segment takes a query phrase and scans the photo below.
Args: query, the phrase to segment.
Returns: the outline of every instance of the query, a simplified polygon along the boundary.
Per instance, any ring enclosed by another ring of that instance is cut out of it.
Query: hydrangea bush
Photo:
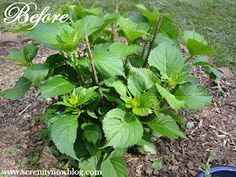
[[[32,44],[28,44],[21,50],[13,49],[8,57],[27,69],[24,74],[18,81],[13,88],[1,91],[0,95],[8,99],[20,99],[32,85],[40,92],[40,98],[53,98],[53,102],[44,115],[43,120],[47,123],[51,138],[60,153],[67,156],[66,161],[74,167],[83,170],[101,170],[104,177],[124,177],[128,176],[128,170],[122,157],[131,146],[143,153],[155,153],[156,149],[151,139],[154,136],[158,137],[163,136],[175,139],[186,137],[179,127],[185,126],[185,119],[178,113],[180,109],[193,110],[205,108],[211,101],[212,97],[203,86],[198,84],[198,79],[189,74],[194,66],[203,66],[204,70],[214,76],[220,75],[203,56],[210,55],[212,51],[203,36],[194,31],[187,31],[181,32],[172,20],[172,15],[161,13],[157,11],[152,12],[142,5],[137,5],[138,12],[128,16],[123,16],[118,13],[107,14],[102,16],[101,9],[97,8],[88,9],[73,5],[67,5],[62,8],[63,12],[71,14],[67,23],[41,23],[26,33],[32,40],[58,52],[56,54],[48,56],[44,63],[34,65],[33,61],[37,54],[38,48]],[[180,48],[180,43],[186,45],[189,52],[184,57]]]

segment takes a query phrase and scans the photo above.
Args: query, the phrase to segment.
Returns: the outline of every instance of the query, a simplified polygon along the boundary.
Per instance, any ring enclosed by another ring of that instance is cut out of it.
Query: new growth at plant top
[[[212,54],[212,50],[203,36],[194,31],[187,31],[181,32],[172,20],[172,15],[160,13],[157,9],[153,13],[140,4],[136,6],[139,11],[129,16],[123,16],[117,13],[102,15],[102,10],[98,8],[87,9],[80,6],[68,5],[62,7],[62,12],[71,14],[69,20],[65,23],[40,23],[30,31],[26,31],[26,35],[36,43],[26,45],[22,50],[14,49],[10,52],[9,59],[13,60],[26,69],[24,75],[18,80],[13,88],[0,92],[1,96],[10,99],[21,99],[31,86],[35,87],[40,93],[40,98],[53,98],[53,103],[42,117],[43,121],[47,123],[51,139],[60,153],[68,157],[63,159],[68,166],[84,170],[101,170],[104,177],[124,177],[128,176],[128,170],[122,157],[130,147],[137,149],[141,153],[156,153],[155,146],[151,140],[152,136],[163,136],[175,139],[186,137],[180,128],[185,125],[185,118],[177,113],[180,109],[193,110],[205,108],[211,101],[212,97],[203,86],[198,84],[198,79],[189,74],[192,68],[200,65],[206,73],[213,77],[221,77],[221,73],[214,69],[203,56]],[[48,56],[45,62],[40,64],[35,64],[34,59],[37,54],[38,48],[35,44],[42,44],[50,49],[58,51],[57,54]],[[188,56],[183,56],[178,42],[184,43],[189,51]]]

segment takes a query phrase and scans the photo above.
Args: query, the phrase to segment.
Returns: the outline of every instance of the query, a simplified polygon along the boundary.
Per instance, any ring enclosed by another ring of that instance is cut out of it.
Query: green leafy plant
[[[33,60],[38,50],[33,44],[28,45],[22,50],[13,50],[8,57],[27,68],[24,75],[16,83],[14,87],[0,92],[1,96],[10,99],[20,99],[32,85],[40,92],[42,98],[54,98],[53,104],[49,107],[42,119],[47,123],[51,138],[61,155],[67,155],[63,159],[70,166],[84,170],[92,170],[101,169],[104,177],[124,177],[128,175],[128,171],[122,157],[131,146],[138,149],[142,153],[155,153],[156,149],[151,140],[151,136],[174,138],[186,138],[180,127],[185,126],[185,119],[178,113],[180,109],[188,110],[205,108],[211,101],[212,97],[205,88],[197,83],[197,78],[192,77],[189,73],[194,66],[204,66],[214,70],[211,64],[200,55],[208,55],[212,53],[212,49],[208,46],[203,36],[193,31],[186,31],[182,34],[172,20],[172,16],[168,14],[163,14],[158,11],[151,12],[142,5],[137,6],[139,11],[127,17],[122,16],[118,13],[101,16],[99,9],[88,9],[77,6],[66,5],[62,8],[64,13],[70,13],[70,20],[64,24],[54,23],[39,23],[32,31],[27,31],[27,35],[35,41],[40,43],[51,49],[58,51],[59,53],[49,56],[43,64],[34,64]],[[189,51],[189,56],[184,57],[178,43],[182,38]],[[153,164],[154,168],[158,165]]]
[[[214,152],[210,152],[208,156],[207,161],[202,168],[199,169],[204,173],[206,177],[211,177],[212,176],[209,171],[210,171],[211,165],[212,167],[211,162],[215,159],[216,155]]]
[[[154,169],[161,169],[162,165],[162,164],[160,160],[156,160],[152,163],[151,167]]]
[[[11,147],[10,153],[11,157],[16,157],[19,151],[19,149],[14,147],[12,149]]]

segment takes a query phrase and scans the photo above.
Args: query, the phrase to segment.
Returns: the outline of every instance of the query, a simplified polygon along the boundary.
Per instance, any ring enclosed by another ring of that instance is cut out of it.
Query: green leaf
[[[48,63],[50,69],[53,68],[55,68],[63,64],[66,60],[66,59],[63,55],[57,54],[53,54],[55,55],[51,55],[46,59],[46,63]]]
[[[7,57],[11,60],[13,60],[19,62],[23,64],[26,64],[27,62],[25,59],[23,51],[16,49],[12,49],[10,52],[9,56]]]
[[[81,87],[77,88],[75,88],[72,94],[76,96],[78,100],[77,105],[82,105],[95,98],[98,96],[97,92],[94,91],[97,89],[97,86],[94,87],[88,88]]]
[[[51,126],[51,137],[56,146],[60,152],[69,156],[77,160],[79,160],[78,159],[75,154],[74,148],[74,144],[76,140],[78,124],[78,116],[76,115],[63,115],[65,116],[58,117],[58,118]]]
[[[56,47],[63,51],[73,51],[78,46],[80,41],[82,40],[82,36],[78,36],[77,31],[70,26],[65,24],[61,24],[59,27],[59,32],[57,40],[58,40],[58,44],[55,44]]]
[[[208,67],[203,71],[206,73],[211,77],[209,78],[215,79],[219,79],[225,76],[224,75],[224,74],[216,69],[212,67]]]
[[[148,153],[151,154],[156,154],[156,148],[153,142],[152,143],[153,132],[150,128],[146,127],[145,126],[143,136],[141,140],[137,143],[137,147],[139,151],[140,152],[144,154]]]
[[[166,99],[166,100],[170,106],[172,108],[177,112],[180,108],[185,106],[185,102],[183,101],[178,100],[177,98],[166,89],[161,86],[162,85],[156,84],[156,87],[161,96]]]
[[[74,29],[75,29],[77,34],[77,38],[82,39],[84,38],[84,34],[87,33],[88,37],[89,36],[99,29],[102,25],[103,25],[104,21],[98,17],[97,16],[89,15],[90,16],[85,16],[85,17],[77,21],[73,24]]]
[[[110,153],[109,158],[118,157],[123,157],[121,156],[125,155],[126,151],[127,153],[127,148],[115,148],[117,149],[113,149],[115,150]]]
[[[175,48],[179,48],[179,45],[177,41],[171,38],[167,35],[163,33],[158,33],[155,39],[154,43],[154,47],[155,47],[162,43],[162,42],[166,42],[172,44],[170,45],[177,47]]]
[[[25,46],[23,50],[24,56],[26,60],[26,61],[30,62],[36,57],[38,50],[38,49],[35,45],[31,44],[29,44]]]
[[[140,4],[136,5],[136,6],[139,10],[140,8],[140,10],[147,19],[152,23],[156,23],[160,15],[160,13],[158,12],[152,12],[147,9],[144,5]]]
[[[93,57],[96,70],[103,76],[108,77],[120,76],[124,76],[124,70],[123,63],[122,59],[116,56],[112,53],[110,52],[103,51],[95,53],[94,53]],[[78,63],[81,68],[88,70],[89,66],[89,59],[87,58],[85,58]]]
[[[138,29],[137,24],[134,23],[128,19],[121,16],[120,16],[118,20],[118,24],[122,30],[129,41],[134,41],[136,39],[141,37],[142,36],[148,34],[145,31],[141,30]]]
[[[190,54],[192,55],[190,56],[201,55],[211,55],[212,53],[212,49],[208,46],[206,41],[205,40],[203,36],[202,36],[198,33],[194,31],[185,31],[184,34],[184,39]]]
[[[103,17],[103,23],[99,29],[95,31],[92,35],[92,37],[91,35],[93,41],[100,40],[104,41],[105,42],[103,39],[101,39],[104,37],[104,39],[108,37],[108,38],[112,36],[109,35],[111,35],[111,31],[107,30],[108,29],[110,24],[113,23],[115,24],[117,19],[117,14],[115,13],[110,13],[112,14],[107,14],[104,16]],[[102,35],[102,38],[101,37]]]
[[[183,84],[185,85],[180,85],[178,89],[176,90],[174,94],[177,99],[180,100],[184,101],[187,108],[195,109],[199,109],[203,108],[207,105],[211,103],[212,96],[209,94],[205,88],[199,85],[193,84]]]
[[[111,43],[106,42],[104,43],[100,43],[96,45],[94,45],[93,50],[94,53],[97,53],[101,51],[108,51],[108,49],[111,44]]]
[[[84,144],[86,148],[86,149],[92,157],[94,155],[97,153],[98,153],[99,149],[99,147],[92,144],[93,143],[89,143],[85,141],[84,140]]]
[[[188,82],[194,84],[198,83],[198,78],[196,77],[189,76],[186,78],[186,82]]]
[[[186,73],[190,73],[191,72],[192,66],[189,64],[185,64],[185,65],[183,69],[184,72]]]
[[[175,118],[175,120],[181,127],[185,127],[185,126],[187,122],[186,118],[184,116],[177,114],[175,114],[175,113],[168,110],[162,110],[161,113],[168,115],[170,115],[174,120]]]
[[[106,14],[103,18],[103,23],[99,29],[95,31],[92,35],[92,40],[95,41],[95,40],[100,38],[101,40],[101,36],[100,33],[102,33],[104,38],[109,37],[110,35],[110,31],[107,31],[107,26],[109,29],[108,25],[112,23],[116,23],[117,15],[116,13],[111,13],[113,14]]]
[[[208,61],[208,60],[202,57],[197,57],[192,63],[193,66],[212,66]]]
[[[74,5],[65,5],[64,3],[62,10],[63,10],[63,14],[69,14],[71,18],[72,21],[75,21],[84,17],[88,15],[98,15],[101,11],[101,9],[99,8],[92,8],[86,9],[88,8],[83,8],[82,6]]]
[[[74,89],[75,85],[74,85],[65,79],[60,75],[55,75],[57,76],[54,76],[45,81],[45,83],[39,87],[40,92],[41,90],[42,97],[47,98],[48,98],[65,94],[70,92]]]
[[[78,46],[80,42],[84,39],[85,35],[86,32],[88,36],[89,36],[95,33],[95,32],[99,32],[106,26],[105,22],[108,23],[106,18],[103,20],[96,16],[92,15],[90,15],[83,17],[84,18],[78,20],[74,23],[72,23],[72,27],[68,25],[64,24],[60,26],[60,33],[58,34],[58,38],[60,39],[58,44],[56,45],[55,46],[66,51],[74,51]]]
[[[84,12],[85,13],[89,15],[89,14],[92,15],[98,15],[102,13],[103,9],[98,7],[91,7],[89,8],[83,8]]]
[[[11,51],[9,55],[9,59],[19,62],[24,66],[24,65],[28,65],[28,63],[30,63],[35,57],[38,51],[38,48],[32,44],[30,44],[26,45],[23,49],[23,50],[14,49],[12,50]]]
[[[42,80],[47,76],[49,69],[48,64],[46,63],[42,64],[34,64],[27,69],[24,75],[24,77],[31,81],[33,83],[37,86],[39,86],[41,80]]]
[[[186,44],[188,49],[191,56],[200,55],[212,55],[213,52],[211,48],[208,46],[197,41],[193,39],[189,39]]]
[[[185,136],[180,130],[174,119],[169,115],[167,115],[160,113],[159,116],[157,116],[151,120],[147,121],[146,123],[150,128],[159,133],[169,138],[177,138],[179,137],[184,138]]]
[[[45,45],[50,48],[55,49],[55,44],[58,44],[58,40],[57,40],[59,32],[59,23],[38,23],[28,34],[28,36],[32,39]]]
[[[207,43],[204,38],[203,36],[202,36],[198,33],[193,30],[194,31],[184,31],[184,35],[183,35],[185,43],[186,41],[186,44],[189,39],[193,39],[199,42],[200,43],[207,45]]]
[[[98,116],[92,111],[91,110],[87,110],[87,114],[91,117],[95,119],[98,119]]]
[[[156,160],[152,163],[151,167],[154,169],[161,169],[162,165],[162,162],[160,160]]]
[[[94,63],[96,68],[99,73],[103,75],[108,77],[115,76],[124,76],[124,72],[123,63],[121,58],[116,56],[110,52],[100,52],[98,53],[94,53]]]
[[[130,45],[128,46],[124,44],[119,42],[117,42],[113,43],[113,44],[109,46],[109,50],[115,55],[121,58],[125,58],[130,55],[136,52],[139,48],[139,46],[137,45]]]
[[[132,67],[130,70],[128,78],[128,88],[132,95],[136,96],[150,88],[154,86],[155,84],[155,83],[159,82],[158,78],[155,75],[150,69],[144,68],[136,68]]]
[[[12,32],[15,33],[26,32],[30,30],[28,29],[33,27],[33,26],[32,22],[31,24],[29,23],[25,25],[18,28],[18,26],[15,30],[14,28]]]
[[[139,13],[135,13],[131,15],[127,18],[130,20],[134,23],[137,24],[137,28],[138,30],[142,30],[146,32],[148,32],[150,30],[150,26],[149,22],[145,16],[143,14]]]
[[[172,19],[167,16],[168,15],[163,15],[162,18],[159,31],[162,33],[164,33],[168,35],[169,36],[174,39],[178,37],[179,33],[178,27],[173,23]]]
[[[85,123],[81,125],[82,129],[84,130],[83,135],[86,140],[90,143],[93,143],[95,145],[100,139],[101,141],[102,135],[102,133],[100,127],[98,125],[91,123]]]
[[[124,112],[120,109],[113,109],[106,114],[104,119],[103,122],[103,128],[107,141],[106,147],[107,146],[112,146],[115,148],[125,148],[135,144],[142,138],[143,133],[143,129],[142,125],[137,118],[133,114]]]
[[[159,109],[159,102],[154,94],[149,92],[146,92],[142,94],[135,97],[132,101],[133,105],[132,112],[137,115],[142,116],[146,116],[155,112],[157,113]]]
[[[112,83],[111,86],[112,87],[116,90],[117,94],[118,92],[120,96],[124,98],[127,97],[127,88],[125,84],[124,84],[120,81],[116,81]]]
[[[86,159],[84,158],[88,157],[89,153],[86,147],[86,142],[83,141],[82,135],[82,131],[78,131],[77,129],[77,138],[74,144],[74,149],[76,156],[77,157],[78,157],[80,161],[79,162],[83,159]],[[93,155],[97,155],[95,154],[97,153],[93,154]],[[90,154],[89,158],[91,156]]]
[[[101,167],[103,177],[127,177],[128,175],[128,170],[125,163],[124,162],[121,157],[112,157],[114,158],[109,158],[102,162]]]
[[[100,156],[102,156],[98,153],[94,155],[87,159],[83,160],[79,162],[79,166],[80,170],[83,170],[84,172],[89,171],[93,171],[97,170],[97,166],[99,162]],[[91,177],[95,177],[95,175],[91,175]]]
[[[112,103],[113,105],[114,103],[118,106],[116,107],[123,108],[125,107],[125,103],[118,97],[114,94],[112,93],[106,93],[105,91],[104,96],[108,102]]]
[[[181,73],[183,69],[184,65],[184,60],[181,52],[175,47],[169,43],[165,42],[163,42],[152,50],[148,59],[148,62],[150,66],[154,66],[155,67],[159,70],[161,74],[163,79],[168,79],[174,75]]]
[[[13,88],[5,90],[0,92],[0,96],[3,96],[4,98],[11,99],[13,100],[22,98],[27,91],[30,87],[31,86],[31,82],[27,79],[25,77],[21,77],[16,83]]]
[[[141,147],[138,147],[138,149],[141,153],[156,154],[156,148],[154,144],[150,141],[144,140],[146,139],[141,139],[138,143],[137,145]]]
[[[168,79],[168,83],[171,87],[172,86],[179,84],[182,84],[186,82],[187,82],[187,78],[188,76],[184,70],[183,71],[175,74],[170,75],[170,77]]]

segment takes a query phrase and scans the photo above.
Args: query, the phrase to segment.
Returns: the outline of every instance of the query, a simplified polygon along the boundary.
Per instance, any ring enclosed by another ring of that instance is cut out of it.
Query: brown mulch
[[[193,127],[184,129],[185,133],[188,138],[187,140],[171,140],[163,138],[159,138],[154,140],[157,150],[157,155],[138,155],[128,154],[124,157],[129,167],[130,177],[188,177],[196,175],[198,169],[206,163],[207,157],[210,152],[217,154],[211,164],[225,164],[236,165],[236,78],[222,79],[219,83],[222,90],[220,91],[215,82],[211,80],[196,67],[192,75],[199,76],[201,84],[202,82],[214,96],[212,104],[204,110],[187,112],[181,111],[188,121],[193,122]],[[32,88],[23,99],[12,101],[0,98],[0,169],[27,169],[32,167],[37,161],[37,167],[44,168],[54,168],[57,163],[57,161],[51,154],[47,147],[43,144],[43,140],[40,138],[39,133],[43,129],[43,125],[33,119],[34,116],[42,114],[45,108],[48,104],[47,100],[39,100],[37,91]],[[26,41],[17,40],[17,43],[6,41],[0,44],[0,88],[3,90],[14,85],[15,81],[23,75],[23,69],[17,66],[11,61],[5,60],[10,48],[15,47],[21,47]],[[41,47],[39,53],[38,58],[39,62],[52,52]],[[153,160],[162,160],[162,168],[159,170],[154,170],[150,167]],[[16,148],[17,154],[11,152]],[[39,154],[41,160],[37,158]]]

